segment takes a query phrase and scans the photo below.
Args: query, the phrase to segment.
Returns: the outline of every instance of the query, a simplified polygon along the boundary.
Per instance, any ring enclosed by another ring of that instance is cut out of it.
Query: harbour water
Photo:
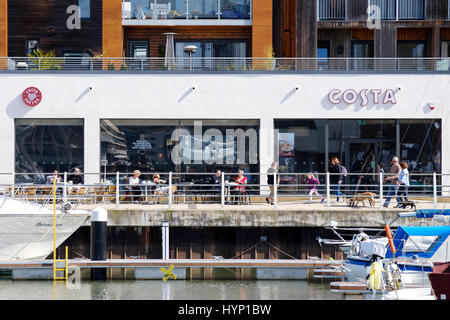
[[[64,282],[40,281],[13,281],[1,280],[0,285],[0,300],[128,300],[332,300],[365,299],[360,296],[345,296],[340,293],[330,292],[328,283],[300,281],[262,281],[228,281],[224,280],[216,281],[195,280],[189,281],[178,280],[165,282],[154,280],[114,281],[97,282],[93,281],[81,281],[79,289],[68,288]]]

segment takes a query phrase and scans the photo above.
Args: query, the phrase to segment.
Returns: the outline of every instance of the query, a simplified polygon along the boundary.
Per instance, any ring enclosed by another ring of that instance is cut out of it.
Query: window
[[[404,67],[410,69],[413,67],[419,70],[427,68],[423,59],[416,59],[426,57],[426,41],[419,41],[399,40],[397,47],[397,57],[404,59],[399,60],[399,69],[402,69]],[[412,59],[405,59],[406,58],[414,58]]]
[[[15,119],[15,162],[16,182],[28,182],[45,183],[45,175],[42,173],[49,173],[55,170],[62,172],[70,172],[76,167],[83,168],[84,160],[84,127],[83,120],[79,119]],[[38,173],[37,175],[25,174],[27,173]]]
[[[352,58],[357,58],[353,60],[353,68],[357,70],[360,69],[368,69],[374,66],[370,64],[373,62],[365,58],[374,58],[374,41],[352,41],[352,46],[351,50]],[[362,59],[356,59],[360,57]]]
[[[80,18],[90,18],[90,0],[78,0],[78,5],[80,9]]]
[[[441,237],[439,236],[409,236],[404,245],[402,249],[402,253],[418,252],[427,252],[431,251],[436,244],[440,241]]]
[[[26,52],[27,56],[31,54],[33,54],[34,50],[38,50],[39,48],[39,40],[27,40],[26,43]]]
[[[129,55],[130,57],[139,58],[147,58],[149,55],[149,44],[147,40],[131,40],[130,43],[130,48]]]
[[[328,63],[329,63],[328,59],[330,56],[330,41],[326,40],[319,40],[318,42],[317,51],[318,65],[320,69],[328,69]]]
[[[90,62],[89,55],[86,53],[65,53],[63,57],[68,58],[64,60],[64,69],[67,70],[73,69],[76,70],[84,70],[84,69],[88,70],[90,66]]]
[[[137,168],[142,172],[212,172],[217,168],[234,173],[238,167],[250,172],[259,172],[259,166],[257,156],[258,141],[254,141],[250,144],[250,138],[246,136],[245,149],[245,164],[238,164],[236,148],[238,142],[235,136],[231,140],[227,140],[227,130],[236,130],[241,129],[245,132],[254,133],[254,138],[258,140],[259,120],[201,120],[201,132],[194,131],[194,120],[147,120],[143,119],[117,120],[101,120],[101,158],[107,160],[107,172],[131,172]],[[179,156],[185,159],[191,159],[191,163],[176,164],[171,157],[175,146],[178,146]],[[223,138],[221,143],[215,137],[208,139],[202,136],[209,129],[216,129],[220,131]],[[179,142],[173,141],[172,137],[175,129],[181,129]],[[256,159],[258,163],[251,163],[250,154],[251,150],[256,151]],[[227,164],[223,157],[234,160],[232,164]],[[194,163],[195,159],[200,159],[200,163]]]
[[[450,41],[442,41],[441,44],[441,56],[446,58],[450,57]]]

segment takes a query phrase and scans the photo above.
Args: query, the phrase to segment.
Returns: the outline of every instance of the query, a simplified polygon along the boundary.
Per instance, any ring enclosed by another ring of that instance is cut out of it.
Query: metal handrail
[[[261,173],[244,173],[248,182],[244,185],[238,185],[234,183],[237,173],[226,173],[222,172],[215,185],[210,182],[216,173],[187,173],[171,172],[159,173],[165,182],[157,185],[150,180],[154,172],[142,172],[140,184],[131,185],[129,179],[134,173],[106,173],[102,172],[90,173],[83,173],[85,183],[81,185],[70,184],[70,174],[66,172],[61,175],[61,179],[57,186],[58,192],[57,200],[70,201],[78,204],[102,202],[115,203],[117,207],[122,203],[128,203],[138,201],[150,204],[158,204],[160,197],[170,207],[177,203],[216,203],[222,206],[233,203],[260,203],[273,202],[274,206],[281,204],[294,203],[308,199],[324,199],[327,208],[330,208],[331,198],[335,198],[337,186],[344,193],[346,204],[352,198],[363,192],[372,192],[370,205],[374,207],[376,201],[381,209],[386,197],[396,198],[397,194],[384,180],[389,174],[373,173],[348,173],[340,185],[332,178],[340,175],[333,173],[313,173],[321,183],[315,186],[320,195],[311,193],[311,185],[306,183],[307,173],[273,173],[274,184],[269,184],[266,179],[273,174]],[[53,201],[49,195],[51,185],[45,184],[42,179],[53,173],[0,173],[0,194],[49,205]],[[441,174],[409,173],[410,183],[408,190],[408,197],[437,209],[439,201],[450,201],[450,175]],[[357,179],[362,176],[370,180]],[[287,177],[294,178],[289,180],[282,180]],[[272,197],[272,201],[265,199]]]
[[[418,72],[423,71],[448,72],[450,68],[450,58],[317,58],[282,58],[234,57],[228,58],[222,57],[200,58],[193,57],[149,58],[114,57],[108,58],[79,57],[0,57],[0,71],[52,71],[57,72],[78,71],[93,72],[97,71],[108,72],[164,72],[226,72],[283,71],[319,71],[323,72],[330,71],[353,71],[362,72],[385,71],[411,71]]]

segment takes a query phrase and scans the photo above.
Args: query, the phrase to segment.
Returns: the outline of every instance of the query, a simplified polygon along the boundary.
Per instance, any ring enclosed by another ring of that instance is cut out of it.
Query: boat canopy
[[[402,257],[410,257],[416,255],[421,258],[431,258],[439,248],[446,240],[450,234],[450,226],[412,226],[414,227],[399,226],[394,236],[393,240],[396,250],[395,256],[388,247],[385,258]]]
[[[436,215],[441,215],[445,216],[450,215],[450,209],[420,209],[416,210],[416,217],[419,218],[432,218]]]

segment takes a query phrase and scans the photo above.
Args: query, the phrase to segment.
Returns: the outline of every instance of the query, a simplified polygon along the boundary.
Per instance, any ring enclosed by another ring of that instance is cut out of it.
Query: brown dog
[[[352,206],[358,206],[358,203],[362,202],[365,207],[365,202],[366,200],[369,201],[370,206],[374,206],[375,204],[374,197],[377,194],[369,192],[363,192],[365,193],[360,193],[349,199],[349,205]]]

